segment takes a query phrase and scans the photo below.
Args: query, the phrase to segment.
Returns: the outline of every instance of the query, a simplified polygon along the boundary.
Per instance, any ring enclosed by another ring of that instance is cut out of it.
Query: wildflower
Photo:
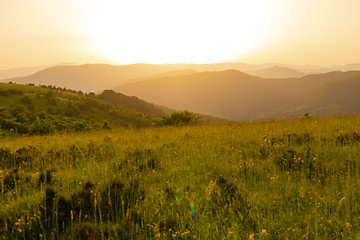
[[[260,234],[267,235],[267,233],[265,229],[264,229],[260,232],[262,233]]]
[[[346,223],[345,225],[347,229],[348,228],[352,226],[350,223]]]
[[[254,240],[254,234],[250,234],[249,239],[250,240]]]

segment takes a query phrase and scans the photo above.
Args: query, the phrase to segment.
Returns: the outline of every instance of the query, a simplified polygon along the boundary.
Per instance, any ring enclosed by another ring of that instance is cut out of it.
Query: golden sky
[[[295,64],[335,65],[360,62],[360,0],[179,0],[25,0],[0,0],[0,69],[53,64],[61,62],[126,64],[141,62],[146,63],[205,63],[228,62],[265,63],[272,62]]]

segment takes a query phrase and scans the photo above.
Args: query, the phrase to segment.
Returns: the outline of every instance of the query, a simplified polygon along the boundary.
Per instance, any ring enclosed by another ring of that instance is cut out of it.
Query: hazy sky
[[[63,62],[81,63],[100,63],[123,64],[140,62],[151,63],[190,63],[235,62],[258,63],[277,62],[295,64],[333,65],[360,62],[360,0],[179,0],[31,0],[0,0],[0,69],[28,66],[45,65]]]

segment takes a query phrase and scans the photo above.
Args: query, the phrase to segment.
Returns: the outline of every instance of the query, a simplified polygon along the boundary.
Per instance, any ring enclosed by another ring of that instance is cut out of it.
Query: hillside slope
[[[147,101],[168,106],[168,107],[180,110],[186,109],[195,112],[233,120],[250,120],[254,118],[260,118],[277,111],[275,110],[283,105],[282,98],[280,94],[266,86],[261,84],[262,79],[258,77],[253,76],[233,70],[219,72],[210,72],[196,73],[189,76],[168,78],[160,78],[126,85],[113,90],[129,95],[135,95]]]
[[[232,71],[195,73],[189,76],[161,78],[125,85],[113,90],[138,97],[153,103],[164,105],[179,110],[187,110],[233,120],[250,120],[268,118],[276,118],[301,116],[309,112],[315,115],[326,116],[340,114],[358,114],[360,101],[357,101],[358,82],[360,81],[360,71],[344,72],[331,72],[323,74],[308,75],[301,78],[273,79],[262,78],[231,70]],[[336,107],[329,107],[335,103],[340,102]]]
[[[360,88],[360,72],[334,73],[336,72],[327,74],[329,78],[328,79],[325,84],[324,84],[315,91],[310,92],[300,101],[292,108],[293,113],[306,112],[310,112],[314,113],[319,116],[328,116],[340,114],[340,115],[349,114],[360,114],[360,96],[359,92]],[[337,78],[332,78],[329,76],[334,76],[337,75]]]
[[[130,125],[136,127],[140,127],[151,126],[155,117],[160,117],[164,115],[162,111],[151,104],[134,97],[129,97],[122,94],[114,93],[112,99],[107,99],[107,93],[105,92],[99,95],[91,94],[85,95],[81,92],[71,90],[45,86],[41,87],[16,84],[6,84],[2,83],[0,86],[0,133],[5,134],[12,132],[23,134],[45,134],[67,130],[80,131],[99,128],[108,128],[118,126],[126,127]]]

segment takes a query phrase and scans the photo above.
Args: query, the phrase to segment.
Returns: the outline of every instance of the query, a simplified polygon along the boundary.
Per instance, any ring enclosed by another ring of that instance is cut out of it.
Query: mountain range
[[[274,65],[269,64],[257,65],[238,63],[222,63],[220,64],[137,64],[117,66],[102,64],[91,64],[68,66],[56,66],[44,69],[26,77],[20,77],[2,80],[3,82],[32,83],[39,85],[49,85],[74,89],[79,91],[99,93],[106,89],[111,89],[117,92],[136,97],[155,104],[168,107],[177,110],[186,110],[225,119],[238,121],[302,116],[306,113],[317,116],[326,116],[338,114],[360,114],[358,88],[360,76],[360,71],[339,71],[321,72],[329,69],[312,66],[298,66],[294,68],[282,64]],[[335,66],[334,69],[360,69],[359,63],[345,66]],[[237,69],[244,69],[252,74],[246,73]],[[308,72],[320,72],[316,74],[308,74]]]
[[[298,71],[295,70],[290,68],[277,66],[275,66],[261,70],[255,71],[251,71],[250,74],[253,75],[265,78],[296,78],[305,76],[306,74],[302,72]]]
[[[104,90],[113,88],[120,85],[156,77],[160,77],[162,74],[174,76],[186,75],[191,72],[221,71],[230,70],[236,70],[257,76],[268,78],[286,78],[301,77],[308,74],[321,73],[340,70],[345,71],[356,70],[360,70],[360,64],[351,64],[343,66],[336,66],[329,68],[307,65],[302,66],[298,65],[274,64],[261,64],[257,65],[253,64],[237,63],[218,63],[216,64],[142,64],[120,65],[96,64],[72,65],[65,65],[46,67],[37,67],[7,70],[0,70],[0,82],[33,83],[37,85],[50,85],[88,92],[100,92]]]
[[[24,77],[20,77],[3,80],[3,82],[15,82],[20,84],[31,83],[38,85],[50,85],[88,92],[100,92],[103,90],[108,89],[120,83],[131,79],[164,72],[170,71],[171,67],[170,68],[166,65],[137,64],[131,65],[118,66],[103,64],[84,64],[86,65],[66,66],[56,66],[44,69],[29,76]]]
[[[55,66],[74,65],[73,63],[59,63],[59,64],[40,66],[34,66],[17,68],[5,69],[1,69],[0,72],[0,79],[8,79],[16,77],[28,76],[33,74],[37,72],[45,69],[51,67]]]
[[[150,102],[163,105],[180,110],[186,109],[194,112],[237,121],[264,119],[272,119],[303,116],[306,112],[316,116],[327,116],[339,114],[360,114],[360,108],[360,71],[341,72],[337,71],[321,74],[313,74],[298,78],[287,78],[277,79],[256,77],[234,70],[228,70],[219,72],[203,72],[185,76],[159,78],[120,86],[112,90],[129,95],[133,95]]]

